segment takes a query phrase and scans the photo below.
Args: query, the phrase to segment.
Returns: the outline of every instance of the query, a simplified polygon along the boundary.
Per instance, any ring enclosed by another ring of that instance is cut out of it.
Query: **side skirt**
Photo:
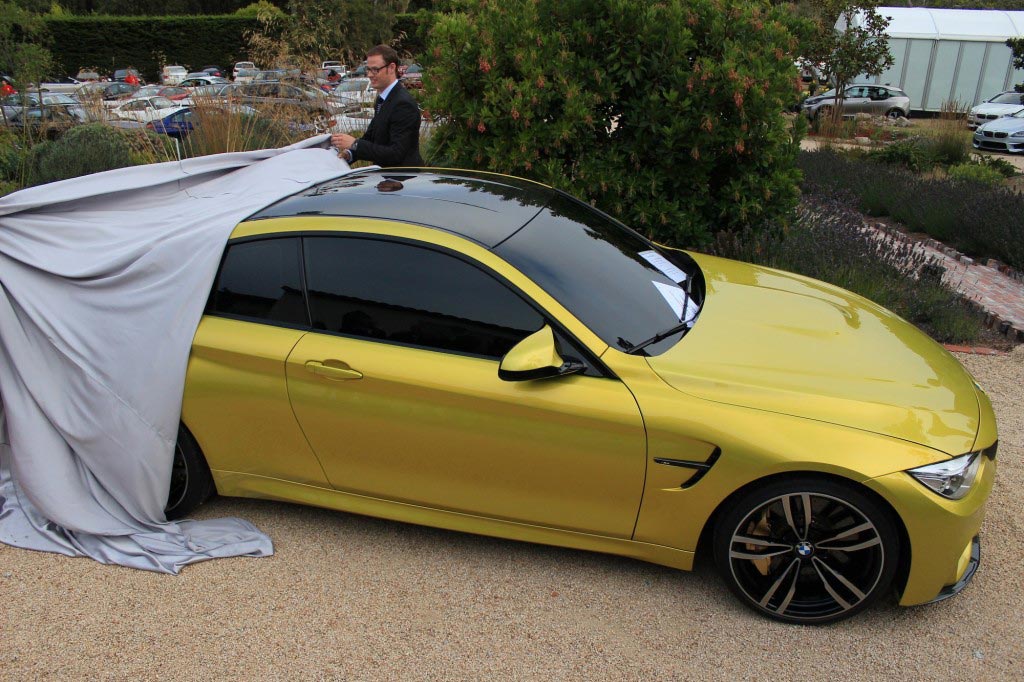
[[[264,499],[303,504],[415,524],[514,540],[620,555],[682,570],[692,570],[694,558],[693,552],[647,543],[501,520],[430,508],[248,474],[218,470],[212,470],[219,495]]]

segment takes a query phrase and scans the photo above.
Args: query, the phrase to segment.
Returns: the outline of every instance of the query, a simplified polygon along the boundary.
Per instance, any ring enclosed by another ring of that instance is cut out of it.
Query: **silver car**
[[[910,111],[910,99],[904,91],[892,86],[868,84],[857,84],[846,87],[842,104],[842,116],[848,116],[858,113],[864,113],[892,118],[909,117]],[[808,97],[801,106],[802,112],[813,120],[822,114],[829,115],[837,104],[835,88],[819,95]]]
[[[973,129],[989,121],[1013,114],[1024,109],[1024,93],[1012,91],[1005,91],[972,108],[968,115],[968,128]]]
[[[1024,153],[1024,109],[1012,115],[999,118],[980,125],[974,132],[973,146],[978,149],[1001,151],[1012,153]]]

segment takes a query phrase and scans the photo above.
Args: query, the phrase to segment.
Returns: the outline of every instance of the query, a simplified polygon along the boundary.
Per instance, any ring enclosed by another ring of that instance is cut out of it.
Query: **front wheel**
[[[797,478],[765,485],[742,496],[719,518],[714,530],[715,563],[730,588],[746,605],[772,619],[801,624],[824,624],[851,617],[889,591],[899,562],[899,535],[882,505],[854,487],[827,480],[811,478]]]
[[[905,116],[902,110],[895,108],[886,111],[886,117],[890,119],[895,120],[899,118]]]
[[[194,438],[184,425],[180,424],[174,453],[169,491],[165,512],[166,520],[174,520],[182,518],[191,512],[206,500],[214,490],[213,480],[208,466]]]

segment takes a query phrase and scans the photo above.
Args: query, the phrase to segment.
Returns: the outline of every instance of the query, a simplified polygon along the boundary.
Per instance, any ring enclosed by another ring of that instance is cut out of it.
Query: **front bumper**
[[[980,541],[979,537],[975,536],[972,540],[967,557],[966,564],[961,576],[955,584],[944,587],[937,597],[933,598],[930,603],[939,602],[954,596],[963,590],[971,580],[979,567],[981,558]]]
[[[1002,137],[998,137],[999,133],[990,133],[990,131],[983,131],[982,134],[975,133],[973,140],[973,148],[997,151],[1002,151],[1012,153],[1024,153],[1024,138],[1018,137],[1014,138],[1009,136],[1005,133],[1001,133]]]
[[[901,518],[909,541],[909,564],[906,583],[898,603],[904,606],[922,604],[946,598],[962,590],[973,575],[978,563],[972,560],[976,545],[980,562],[980,544],[977,539],[984,516],[984,506],[992,487],[996,471],[995,460],[985,457],[972,491],[961,500],[949,500],[936,494],[904,472],[898,472],[869,480],[866,484],[885,498]]]

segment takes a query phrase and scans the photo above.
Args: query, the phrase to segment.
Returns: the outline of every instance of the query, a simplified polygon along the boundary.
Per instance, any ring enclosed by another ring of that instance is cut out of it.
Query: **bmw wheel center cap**
[[[810,542],[802,541],[795,545],[795,550],[798,555],[803,558],[807,558],[811,556],[814,551],[813,546]]]

